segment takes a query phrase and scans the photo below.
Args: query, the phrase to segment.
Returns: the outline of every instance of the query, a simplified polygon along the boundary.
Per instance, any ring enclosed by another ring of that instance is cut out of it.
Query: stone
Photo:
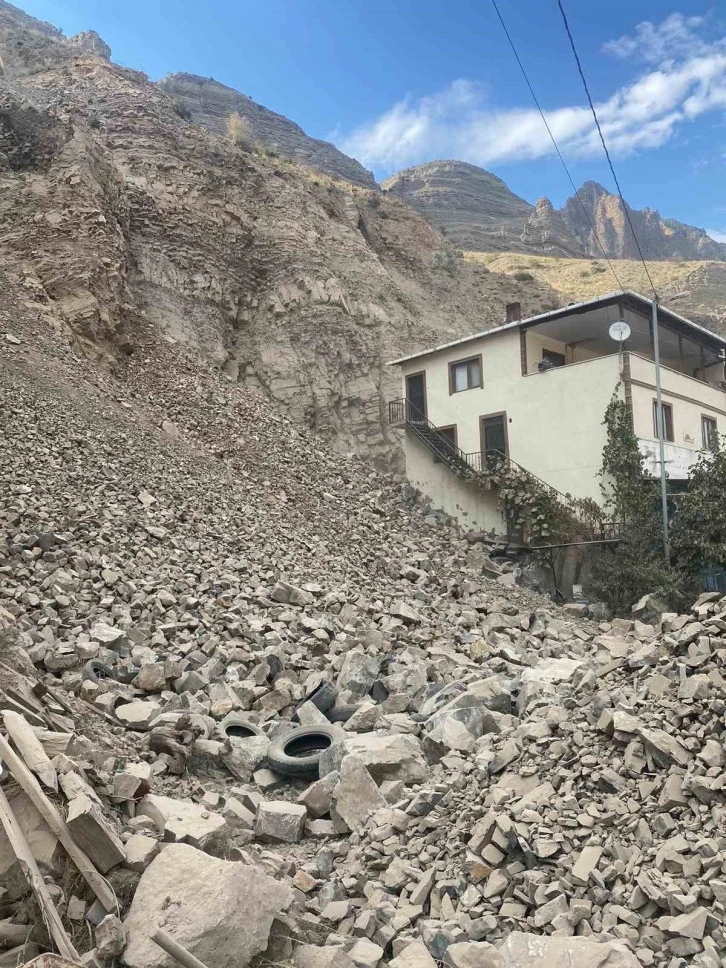
[[[265,762],[270,745],[270,739],[265,736],[252,736],[236,738],[229,740],[221,751],[220,758],[229,771],[238,779],[243,782],[248,782],[259,768]]]
[[[339,781],[334,791],[333,800],[335,810],[351,831],[361,832],[368,818],[374,811],[387,805],[386,799],[380,792],[375,782],[361,760],[356,755],[346,755],[342,762]]]
[[[395,779],[410,783],[420,782],[428,776],[429,770],[420,742],[417,737],[406,734],[381,735],[371,733],[346,736],[345,745],[348,752],[355,754],[367,769],[377,783],[385,779]]]
[[[574,883],[587,886],[592,871],[596,869],[602,853],[602,847],[595,845],[584,846],[578,858],[573,867],[571,875]]]
[[[152,941],[149,935],[160,923],[175,940],[206,965],[218,968],[241,968],[267,947],[273,920],[284,912],[292,898],[290,889],[255,866],[214,858],[186,844],[171,844],[162,851],[142,875],[125,921],[128,937],[124,960],[128,968],[177,968],[175,961]]]
[[[117,719],[129,729],[144,731],[148,730],[161,713],[161,707],[158,703],[150,701],[133,701],[116,707],[114,712]]]
[[[503,964],[502,956],[494,945],[484,942],[472,942],[460,942],[449,945],[444,956],[444,964],[450,968],[502,968]]]
[[[293,962],[294,968],[353,968],[353,963],[341,947],[332,946],[322,947],[306,944],[295,946],[293,954]]]
[[[376,968],[384,953],[384,949],[367,938],[360,938],[347,953],[353,964],[360,968]]]
[[[123,844],[105,817],[100,806],[85,794],[80,794],[71,800],[66,819],[67,826],[76,844],[84,851],[99,870],[104,873],[125,860],[125,852]]]
[[[673,918],[668,926],[667,931],[671,934],[679,935],[684,938],[702,939],[705,931],[708,914],[708,910],[702,906],[698,906],[686,913],[681,914]]]
[[[147,794],[138,804],[136,810],[137,816],[145,816],[153,820],[164,840],[168,842],[188,844],[208,853],[223,855],[229,846],[229,827],[223,816],[187,800],[179,800],[154,794]]]
[[[302,839],[307,815],[307,811],[304,805],[292,803],[285,801],[263,801],[258,805],[255,819],[254,832],[257,839],[267,842],[296,843]]]
[[[108,914],[95,928],[94,936],[96,952],[100,958],[105,959],[118,957],[122,954],[127,941],[127,931],[124,925],[116,915]]]
[[[436,968],[436,963],[423,942],[419,940],[414,940],[400,951],[396,957],[389,962],[391,968]]]
[[[158,841],[151,837],[141,834],[132,834],[125,844],[125,866],[132,870],[142,873],[148,866],[159,851],[159,845]]]
[[[640,963],[631,950],[622,942],[598,942],[588,938],[576,937],[547,937],[515,931],[511,933],[497,949],[502,959],[501,968],[561,968],[565,965],[569,968],[640,968]]]
[[[316,819],[326,816],[330,811],[334,791],[340,779],[339,771],[333,771],[310,785],[298,798],[298,803],[303,804],[306,808],[309,816]]]

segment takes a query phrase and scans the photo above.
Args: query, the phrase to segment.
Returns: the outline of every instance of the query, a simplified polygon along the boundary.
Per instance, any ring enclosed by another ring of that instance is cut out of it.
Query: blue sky
[[[123,0],[20,0],[24,10],[61,28],[68,35],[93,27],[112,47],[114,60],[156,79],[173,70],[184,70],[221,80],[296,121],[312,136],[329,138],[383,177],[400,168],[439,157],[458,157],[492,170],[529,201],[546,194],[559,206],[571,191],[488,0],[271,0]],[[651,206],[666,215],[707,229],[726,242],[726,10],[693,0],[592,3],[587,0],[571,0],[565,5],[626,196],[635,207]],[[592,178],[612,188],[554,0],[500,0],[501,9],[577,184]]]

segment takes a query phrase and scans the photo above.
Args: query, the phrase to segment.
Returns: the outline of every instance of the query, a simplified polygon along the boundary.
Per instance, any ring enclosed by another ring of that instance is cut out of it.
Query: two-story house
[[[646,474],[659,475],[654,352],[650,300],[632,291],[612,294],[521,320],[517,303],[509,307],[507,324],[393,361],[402,373],[402,399],[388,405],[391,424],[403,426],[407,477],[437,506],[472,528],[503,534],[507,532],[496,490],[472,485],[472,473],[460,473],[465,464],[479,480],[487,474],[488,455],[499,453],[562,494],[603,503],[599,475],[606,436],[604,413],[614,393],[626,401],[634,430],[645,458]],[[700,450],[711,448],[717,434],[726,433],[726,340],[666,308],[657,308],[667,472],[670,479],[685,480]],[[631,333],[624,343],[615,342],[609,332],[613,322],[625,321]]]

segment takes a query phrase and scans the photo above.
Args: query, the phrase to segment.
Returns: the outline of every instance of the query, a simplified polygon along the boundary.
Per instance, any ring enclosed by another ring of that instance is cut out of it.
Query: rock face
[[[336,442],[342,451],[354,450],[388,465],[399,449],[398,437],[387,425],[387,401],[400,395],[399,375],[386,360],[504,322],[506,302],[519,301],[527,314],[555,301],[547,287],[521,284],[467,263],[410,207],[376,189],[318,178],[309,168],[232,144],[229,139],[181,118],[176,94],[67,40],[32,29],[6,4],[0,7],[0,52],[6,71],[0,82],[0,218],[3,228],[0,258],[48,325],[71,341],[76,351],[115,367],[123,357],[144,358],[144,347],[158,340],[182,344],[238,382],[285,406],[297,422]]]
[[[68,43],[76,46],[85,52],[110,60],[111,56],[111,49],[107,43],[103,40],[95,30],[86,30],[70,38]]]
[[[653,260],[705,260],[726,261],[726,244],[713,241],[704,230],[670,219],[663,219],[657,211],[651,209],[635,210],[628,206],[628,211],[645,258]],[[589,181],[584,184],[578,193],[608,256],[620,259],[638,259],[639,255],[620,197],[609,192],[596,182]],[[579,239],[590,255],[597,256],[602,254],[581,205],[575,197],[570,197],[560,212],[570,231]]]
[[[638,253],[620,199],[595,182],[586,182],[579,191],[581,202],[573,195],[558,212],[547,198],[540,199],[534,207],[511,191],[501,179],[477,166],[455,161],[435,161],[404,170],[383,183],[381,187],[405,201],[445,234],[450,243],[467,250],[526,252],[568,257],[602,257],[602,251],[589,223],[594,226],[608,256],[617,259],[638,259]],[[726,261],[726,244],[713,241],[704,230],[662,217],[652,209],[635,210],[628,208],[646,260],[705,260]]]
[[[339,151],[333,144],[309,137],[299,125],[257,103],[249,97],[213,79],[176,71],[158,82],[160,88],[180,101],[187,110],[192,121],[219,134],[225,134],[229,116],[235,112],[248,122],[252,139],[285,157],[327,173],[337,178],[368,188],[377,187],[373,175],[358,162]]]
[[[475,251],[508,250],[512,247],[512,240],[521,235],[525,222],[532,212],[532,205],[513,193],[501,179],[477,166],[457,161],[447,160],[432,162],[406,169],[381,184],[384,190],[402,199],[443,232],[454,245]]]

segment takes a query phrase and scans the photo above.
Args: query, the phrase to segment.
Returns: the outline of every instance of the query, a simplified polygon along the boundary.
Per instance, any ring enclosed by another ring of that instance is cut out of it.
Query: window
[[[438,440],[436,443],[444,453],[455,453],[457,448],[457,429],[455,424],[450,426],[439,427],[438,432],[441,437],[445,438],[445,441]],[[434,456],[434,464],[443,461],[441,456]]]
[[[671,442],[675,441],[674,440],[673,409],[671,405],[666,403],[662,403],[662,407],[664,427],[664,440]],[[657,413],[657,400],[653,400],[653,431],[655,439],[659,439]]]
[[[716,419],[703,415],[701,419],[702,437],[702,449],[714,451],[718,448],[718,431]]]
[[[449,386],[450,394],[474,388],[482,387],[482,357],[481,355],[469,359],[455,362],[449,365]]]
[[[564,353],[562,353],[547,349],[542,349],[542,360],[548,360],[555,366],[566,366],[566,357]]]
[[[481,436],[482,450],[486,456],[495,453],[508,455],[507,425],[506,413],[488,415],[481,418]]]

